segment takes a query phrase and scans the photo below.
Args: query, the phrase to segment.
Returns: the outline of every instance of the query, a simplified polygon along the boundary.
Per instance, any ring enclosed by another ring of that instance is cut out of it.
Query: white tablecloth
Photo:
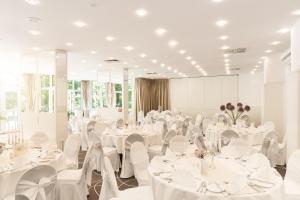
[[[214,163],[214,167],[209,168],[208,163],[197,158],[192,156],[179,157],[156,157],[152,160],[148,170],[152,179],[152,187],[155,200],[221,200],[225,199],[236,200],[282,200],[282,193],[283,181],[279,174],[273,168],[269,168],[272,179],[268,180],[274,184],[265,188],[255,186],[255,189],[248,184],[248,175],[250,168],[246,166],[245,161],[226,159],[220,157],[216,157]],[[210,189],[203,193],[198,190],[203,180]],[[230,193],[227,191],[233,191],[229,188],[235,188],[232,184],[236,184],[237,187],[242,186],[239,190]],[[234,181],[236,181],[242,178],[246,178],[240,180],[247,180],[244,185]],[[226,190],[217,192],[213,189],[217,186]]]
[[[134,129],[121,129],[117,130],[107,129],[102,136],[102,142],[104,146],[111,147],[116,147],[117,150],[119,154],[123,153],[125,139],[131,134],[135,133],[139,134],[144,138],[145,142],[145,146],[160,144],[162,139],[162,135],[153,131],[146,131]]]
[[[26,171],[34,166],[39,165],[50,165],[56,169],[59,169],[59,161],[62,153],[57,150],[50,152],[50,150],[46,156],[46,153],[41,153],[36,149],[29,149],[25,155],[18,158],[11,159],[10,156],[12,150],[7,150],[0,155],[0,199],[2,199],[10,194],[14,193],[15,188],[18,180]]]

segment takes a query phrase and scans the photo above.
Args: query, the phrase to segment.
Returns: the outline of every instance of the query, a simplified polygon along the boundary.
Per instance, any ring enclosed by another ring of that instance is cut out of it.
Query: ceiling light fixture
[[[193,58],[191,56],[187,56],[186,59],[187,60],[191,60]]]
[[[152,63],[156,64],[158,62],[156,61],[158,60],[154,59],[153,58]]]
[[[195,61],[191,61],[191,64],[194,65],[198,62]]]
[[[40,4],[40,0],[25,0],[28,4],[35,5],[39,5]]]
[[[226,50],[230,48],[231,47],[225,45],[221,47],[222,50]]]
[[[163,63],[159,65],[162,67],[165,67],[165,64]]]
[[[184,54],[187,52],[184,50],[180,50],[179,53],[183,55]]]
[[[170,47],[174,47],[178,45],[178,42],[174,40],[170,40],[172,41],[168,41],[170,42],[168,43]]]
[[[108,41],[112,41],[115,40],[115,37],[111,36],[107,36],[104,38]]]
[[[220,3],[224,1],[222,0],[212,0],[212,2],[216,3]]]
[[[226,62],[226,63],[230,62],[230,59],[225,59],[224,62]]]
[[[264,52],[266,53],[271,53],[272,51],[273,50],[269,49]]]
[[[158,36],[162,36],[166,34],[164,33],[168,32],[163,28],[159,28],[155,30],[155,32]]]
[[[76,21],[72,23],[74,24],[72,25],[74,25],[79,28],[82,28],[88,25],[84,22],[82,21]]]
[[[93,50],[94,51],[89,52],[92,54],[96,54],[97,52]]]
[[[135,14],[140,17],[143,17],[147,15],[149,13],[144,9],[139,9],[135,11]]]
[[[290,29],[288,28],[283,28],[279,30],[276,32],[283,34],[291,32],[290,31]]]
[[[172,67],[170,66],[167,68],[170,72],[172,69]]]
[[[300,15],[300,9],[298,10],[296,10],[292,12],[292,15],[296,15],[296,16]]]
[[[66,45],[69,46],[73,46],[73,43],[69,42],[67,42]]]
[[[32,50],[36,51],[40,51],[40,48],[38,47],[33,47]]]
[[[145,58],[147,55],[143,53],[139,55],[141,56],[139,57]]]
[[[131,51],[135,48],[131,46],[127,46],[123,48],[128,51]]]
[[[229,37],[225,35],[221,36],[218,38],[221,40],[227,40]]]
[[[29,30],[28,33],[32,35],[36,36],[41,34],[40,31],[34,30]]]
[[[225,58],[229,57],[229,54],[223,54],[224,59]]]
[[[228,21],[221,19],[223,20],[218,20],[216,23],[217,26],[221,27],[225,27],[228,23]]]
[[[275,46],[280,44],[282,42],[278,41],[274,41],[270,44]]]

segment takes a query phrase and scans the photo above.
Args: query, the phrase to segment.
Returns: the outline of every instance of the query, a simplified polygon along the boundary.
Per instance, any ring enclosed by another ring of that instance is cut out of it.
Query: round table
[[[272,168],[267,168],[270,179],[260,180],[253,176],[261,169],[252,169],[247,165],[247,161],[232,159],[227,159],[217,156],[214,158],[214,162],[211,162],[211,158],[208,158],[201,160],[190,154],[182,157],[171,156],[155,157],[151,162],[148,168],[148,170],[152,180],[152,185],[154,197],[155,200],[221,200],[225,199],[236,200],[279,200],[281,199],[283,183],[282,178],[276,170]]]
[[[124,150],[124,144],[126,139],[129,135],[134,133],[139,134],[144,138],[146,147],[152,145],[156,145],[161,144],[162,139],[162,135],[152,130],[144,130],[137,128],[127,128],[122,129],[118,129],[112,130],[114,129],[108,129],[104,132],[102,136],[102,140],[103,146],[110,147],[114,147],[116,148],[118,153],[122,154]]]
[[[5,150],[0,156],[0,199],[2,199],[10,194],[14,193],[17,182],[22,175],[29,169],[35,166],[40,165],[49,165],[55,168],[55,169],[59,169],[59,161],[62,154],[60,150],[55,149],[49,150],[44,150],[36,148],[30,148],[28,149],[24,149],[24,154],[23,152],[18,156],[14,156],[12,155],[14,151],[10,149]]]

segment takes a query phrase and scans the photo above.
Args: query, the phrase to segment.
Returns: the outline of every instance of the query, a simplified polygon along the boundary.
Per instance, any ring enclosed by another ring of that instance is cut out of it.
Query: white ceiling
[[[163,63],[189,76],[199,76],[203,75],[184,57],[190,56],[210,75],[225,74],[225,70],[222,46],[227,45],[232,48],[247,47],[247,53],[229,56],[231,68],[239,68],[248,72],[260,61],[262,56],[268,55],[265,51],[272,48],[272,54],[281,52],[289,48],[289,34],[278,34],[278,30],[286,27],[291,28],[299,16],[291,15],[293,11],[300,9],[300,0],[225,0],[220,3],[215,3],[210,0],[190,0],[186,1],[178,0],[62,0],[40,0],[41,4],[34,6],[29,4],[24,0],[0,0],[0,52],[29,53],[34,52],[33,47],[38,47],[43,51],[55,49],[66,49],[69,53],[69,62],[70,72],[76,74],[94,75],[101,64],[101,71],[120,70],[124,67],[129,67],[138,77],[148,72],[155,72],[160,73],[162,77],[176,77],[180,75],[159,66]],[[114,65],[102,62],[110,57],[121,59],[122,63]],[[135,16],[135,11],[141,8],[147,10],[148,14],[144,17]],[[88,26],[81,28],[74,27],[73,22],[78,20],[86,22]],[[221,28],[214,23],[221,19],[228,20],[228,26]],[[155,34],[155,30],[161,27],[168,31],[164,36],[160,37]],[[37,17],[42,20],[38,24],[27,21],[28,17]],[[167,45],[170,40],[178,40],[178,45],[172,49]],[[29,30],[38,30],[42,34],[34,36],[28,33]],[[109,35],[114,36],[116,40],[109,42],[104,38]],[[223,41],[218,38],[223,35],[228,35],[230,39]],[[135,49],[129,52],[123,48],[129,45]],[[274,41],[281,41],[276,47],[269,44]],[[182,49],[186,50],[186,55],[181,55],[177,52]],[[72,42],[73,46],[67,47],[66,42]],[[139,57],[141,53],[147,54],[146,58]],[[152,63],[153,58],[157,60],[156,64]],[[96,51],[96,54],[91,54],[90,51]],[[123,65],[125,61],[129,65]],[[138,65],[138,70],[134,67]]]

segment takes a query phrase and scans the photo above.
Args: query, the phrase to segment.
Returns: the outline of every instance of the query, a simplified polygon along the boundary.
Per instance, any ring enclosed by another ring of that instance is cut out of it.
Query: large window
[[[45,112],[54,112],[54,92],[55,80],[53,75],[41,75],[41,106],[40,111]]]
[[[82,106],[81,101],[81,83],[80,81],[70,80],[68,82],[68,111],[71,112],[75,111],[76,110],[80,110]]]
[[[91,83],[92,87],[92,108],[104,108],[108,107],[107,90],[106,84],[101,82],[96,81],[92,81]]]

